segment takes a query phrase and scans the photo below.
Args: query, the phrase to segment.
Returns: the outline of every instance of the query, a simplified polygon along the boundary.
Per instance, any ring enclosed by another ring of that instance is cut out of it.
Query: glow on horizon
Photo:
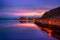
[[[15,14],[15,12],[10,15],[17,16],[41,16],[48,10],[39,10],[31,11],[27,10],[29,11],[17,12]]]
[[[36,12],[31,12],[33,13],[17,13],[12,15],[19,16],[41,16],[45,13],[44,12],[40,13]]]

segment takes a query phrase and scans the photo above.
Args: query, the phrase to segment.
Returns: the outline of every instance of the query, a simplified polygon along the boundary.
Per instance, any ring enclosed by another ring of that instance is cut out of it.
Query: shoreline
[[[35,24],[44,31],[48,33],[49,36],[52,36],[58,39],[59,40],[60,40],[60,26],[55,25],[45,24],[35,21]]]

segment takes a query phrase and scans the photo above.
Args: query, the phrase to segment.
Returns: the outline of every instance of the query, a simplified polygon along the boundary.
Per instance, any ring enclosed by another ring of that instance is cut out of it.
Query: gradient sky
[[[25,15],[31,16],[41,16],[43,14],[41,13],[45,13],[44,12],[57,7],[60,7],[60,0],[0,0],[0,18],[10,18],[14,17],[12,18],[16,17],[15,18],[19,16],[27,16]],[[39,14],[40,15],[38,15],[38,14]]]

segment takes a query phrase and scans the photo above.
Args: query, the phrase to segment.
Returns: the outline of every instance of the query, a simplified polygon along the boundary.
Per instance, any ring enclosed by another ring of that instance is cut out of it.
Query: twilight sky
[[[13,18],[11,17],[15,18],[21,16],[42,16],[42,15],[44,12],[57,7],[60,7],[60,0],[0,0],[0,18]]]

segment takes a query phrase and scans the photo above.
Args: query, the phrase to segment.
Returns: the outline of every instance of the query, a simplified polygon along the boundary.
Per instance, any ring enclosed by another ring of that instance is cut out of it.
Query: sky
[[[42,16],[44,13],[45,12],[54,8],[59,7],[60,7],[60,0],[0,0],[0,18],[16,18],[22,16]]]

